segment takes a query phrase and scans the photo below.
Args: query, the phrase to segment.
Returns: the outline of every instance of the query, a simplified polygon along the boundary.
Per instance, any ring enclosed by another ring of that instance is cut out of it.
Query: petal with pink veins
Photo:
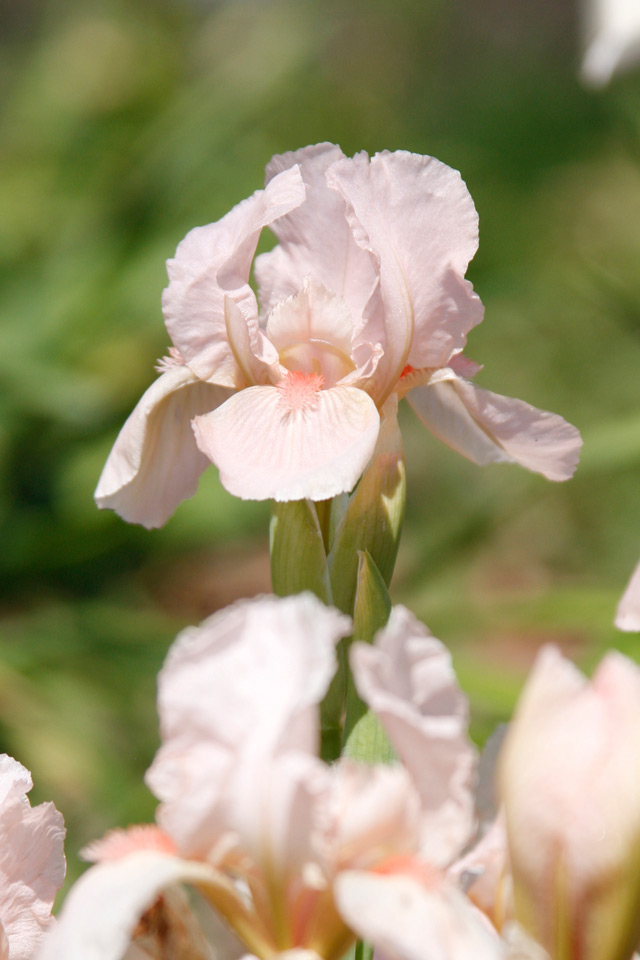
[[[272,224],[271,228],[281,242],[273,250],[256,258],[255,271],[264,312],[271,310],[277,303],[300,290],[308,277],[347,302],[355,324],[360,325],[365,306],[377,281],[377,273],[371,255],[356,243],[346,217],[345,202],[341,196],[327,187],[326,172],[332,163],[345,157],[339,147],[329,143],[323,143],[273,157],[267,168],[266,175],[268,184],[280,172],[299,163],[306,190],[305,203]]]
[[[139,523],[148,528],[158,527],[165,523],[179,504],[195,493],[200,475],[209,464],[208,458],[197,448],[190,423],[195,416],[211,411],[228,398],[232,391],[199,380],[187,366],[176,366],[163,373],[145,393],[125,423],[107,460],[94,495],[99,508],[112,508],[128,522]]]
[[[416,387],[407,393],[407,399],[421,421],[441,440],[467,458],[482,465],[492,462],[515,462],[554,481],[568,480],[575,472],[582,443],[578,430],[558,415],[535,408],[523,401],[499,395],[478,387],[456,376],[453,371],[444,369],[430,384]]]
[[[266,332],[279,354],[281,363],[290,370],[300,370],[322,374],[325,386],[330,387],[353,371],[354,365],[351,359],[351,347],[353,331],[353,321],[347,304],[333,293],[314,283],[306,282],[301,291],[277,305],[269,317]]]
[[[506,960],[506,948],[482,916],[460,892],[442,876],[426,869],[424,878],[399,872],[384,875],[347,871],[338,877],[336,883],[336,902],[342,915],[358,936],[371,943],[389,960]]]
[[[210,379],[223,386],[236,387],[237,369],[226,335],[224,299],[226,294],[236,302],[247,319],[257,316],[257,303],[248,282],[252,259],[262,229],[304,202],[305,190],[299,168],[293,167],[273,179],[264,190],[258,191],[235,207],[218,222],[191,230],[179,245],[174,259],[166,261],[170,282],[163,294],[163,310],[167,329],[173,342],[191,368],[203,379]]]
[[[250,387],[233,396],[213,413],[195,418],[193,425],[197,445],[218,467],[222,484],[231,493],[244,499],[287,501],[308,498],[315,501],[324,500],[353,489],[373,453],[379,430],[380,418],[374,402],[364,391],[354,387],[337,386],[327,390],[322,389],[323,378],[318,375],[291,372],[275,387]]]
[[[470,837],[474,821],[474,791],[476,754],[467,734],[467,702],[456,682],[449,652],[408,610],[399,606],[393,609],[387,626],[377,636],[375,645],[355,643],[351,652],[352,669],[359,693],[381,720],[397,753],[411,774],[421,798],[423,810],[423,830],[422,851],[430,862],[443,866],[450,863]]]
[[[478,218],[470,195],[458,172],[432,158],[400,151],[378,154],[370,161],[366,154],[335,162],[327,172],[328,184],[345,198],[348,217],[357,242],[373,256],[379,265],[380,286],[367,308],[367,314],[385,348],[383,367],[386,377],[382,384],[382,371],[376,375],[376,386],[383,398],[392,390],[406,363],[419,367],[440,367],[465,345],[467,332],[482,319],[483,309],[464,273],[478,246]]]
[[[619,629],[629,632],[640,632],[640,563],[635,570],[619,604],[616,615],[615,624]]]

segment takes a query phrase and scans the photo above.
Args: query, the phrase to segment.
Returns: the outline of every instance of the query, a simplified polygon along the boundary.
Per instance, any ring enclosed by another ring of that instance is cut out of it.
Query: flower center
[[[325,388],[331,387],[354,370],[355,365],[349,356],[330,342],[316,339],[309,339],[285,347],[279,351],[280,363],[290,371],[295,373],[300,372],[321,377]]]
[[[324,379],[321,374],[313,372],[309,373],[298,370],[288,372],[276,386],[282,402],[288,411],[296,411],[303,410],[315,404],[317,395],[324,385]]]

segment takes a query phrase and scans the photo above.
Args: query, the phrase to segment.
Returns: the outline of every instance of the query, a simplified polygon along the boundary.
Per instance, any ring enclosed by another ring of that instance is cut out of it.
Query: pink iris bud
[[[619,653],[611,652],[602,661],[590,682],[554,648],[545,648],[539,656],[522,695],[499,761],[499,787],[505,810],[517,921],[557,960],[630,960],[640,936],[640,873],[637,854],[640,848],[640,668]]]

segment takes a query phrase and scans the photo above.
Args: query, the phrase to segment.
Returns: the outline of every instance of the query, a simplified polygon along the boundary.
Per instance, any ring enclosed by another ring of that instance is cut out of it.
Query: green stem
[[[372,945],[358,940],[355,946],[355,953],[354,960],[372,960],[373,954],[373,949]]]

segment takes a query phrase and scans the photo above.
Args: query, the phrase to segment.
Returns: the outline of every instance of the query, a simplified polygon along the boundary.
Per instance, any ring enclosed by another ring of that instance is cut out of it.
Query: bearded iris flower
[[[400,755],[412,749],[421,760],[412,767],[357,764],[345,758],[330,766],[317,759],[318,707],[335,668],[335,642],[350,629],[350,620],[308,594],[284,599],[264,598],[238,603],[178,637],[158,679],[162,743],[147,777],[149,785],[160,800],[156,825],[116,832],[89,848],[90,858],[97,860],[71,891],[39,960],[117,960],[161,932],[165,948],[179,937],[193,937],[186,956],[205,957],[180,891],[182,883],[198,890],[249,951],[263,960],[291,951],[307,951],[326,960],[339,960],[360,931],[386,950],[407,934],[394,919],[391,905],[406,896],[422,909],[420,931],[430,930],[421,957],[437,960],[453,945],[464,944],[476,960],[500,960],[503,947],[449,877],[446,870],[472,832],[472,779],[475,753],[466,735],[466,708],[445,649],[402,610],[394,610],[389,628],[373,649],[354,653],[354,670]],[[361,912],[356,905],[371,895],[388,901],[389,907]],[[408,656],[401,653],[401,636],[408,642]]]
[[[477,247],[478,217],[461,175],[433,158],[402,152],[345,157],[338,146],[325,143],[273,158],[267,169],[267,186],[234,208],[219,222],[191,230],[168,263],[169,284],[163,295],[164,318],[173,346],[159,366],[160,374],[125,424],[108,459],[96,491],[97,505],[114,509],[126,519],[150,527],[162,525],[181,501],[195,492],[199,476],[211,461],[218,467],[223,485],[241,499],[324,500],[353,489],[372,455],[390,397],[406,397],[422,421],[444,442],[475,462],[514,461],[553,480],[567,479],[575,470],[580,442],[578,431],[557,416],[477,387],[470,380],[480,368],[462,356],[468,332],[483,319],[483,306],[464,275]],[[260,231],[268,225],[275,234],[279,245],[254,260],[260,307],[248,280]]]

